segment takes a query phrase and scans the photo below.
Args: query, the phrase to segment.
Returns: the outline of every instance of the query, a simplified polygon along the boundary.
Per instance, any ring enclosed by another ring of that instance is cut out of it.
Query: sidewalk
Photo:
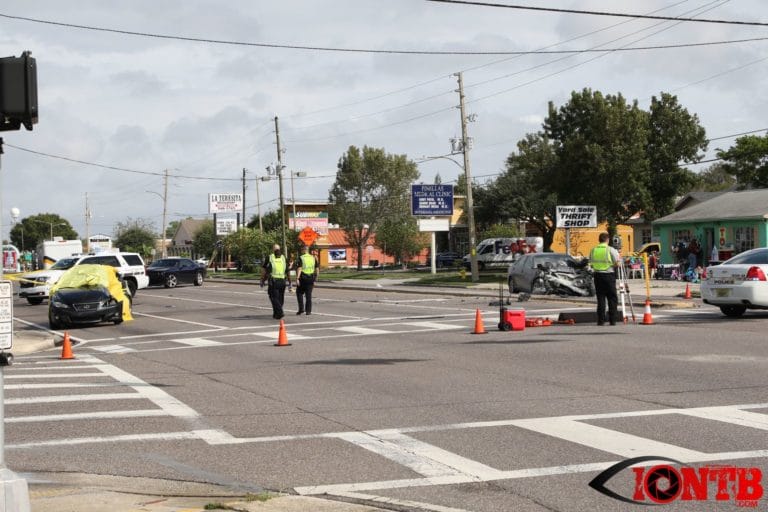
[[[219,486],[185,482],[92,475],[60,474],[20,474],[28,481],[31,512],[201,512],[213,510],[222,510],[248,512],[381,512],[385,509],[359,504],[324,499],[273,493],[248,494]],[[490,283],[458,287],[439,287],[414,285],[407,279],[349,280],[321,281],[316,286],[321,289],[337,289],[352,290],[367,289],[383,292],[412,293],[423,295],[433,294],[498,299],[499,285]],[[46,351],[56,358],[62,337],[30,327],[17,325],[12,352],[15,356]],[[697,307],[698,302],[683,298],[687,284],[694,296],[698,296],[699,285],[675,281],[661,281],[653,280],[650,288],[653,307]],[[552,301],[585,304],[594,303],[594,297],[564,297],[535,295],[530,298],[531,303]],[[645,282],[641,280],[630,280],[629,287],[633,302],[640,304],[645,301]],[[258,285],[258,281],[220,279],[224,281],[247,285]],[[505,300],[509,297],[505,286]],[[510,300],[518,300],[514,294]]]

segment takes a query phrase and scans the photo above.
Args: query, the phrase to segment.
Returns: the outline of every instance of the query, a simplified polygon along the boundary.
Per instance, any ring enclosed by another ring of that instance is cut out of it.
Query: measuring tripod
[[[628,303],[631,316],[632,322],[636,324],[636,318],[632,301],[628,285],[626,268],[623,259],[617,267],[618,271],[617,275],[618,287],[618,292],[620,297],[623,322],[628,323],[628,317],[626,313],[626,304]]]

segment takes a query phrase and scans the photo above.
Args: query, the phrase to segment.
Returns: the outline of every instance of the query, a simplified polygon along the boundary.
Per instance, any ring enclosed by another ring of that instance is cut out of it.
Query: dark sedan
[[[152,262],[147,269],[147,273],[150,285],[162,285],[168,288],[173,288],[180,284],[192,284],[196,286],[201,286],[206,278],[206,266],[187,258],[164,258]]]
[[[101,265],[79,265],[67,271],[52,290],[49,305],[49,325],[51,329],[57,329],[75,324],[91,324],[105,322],[118,324],[131,319],[131,302],[125,282],[121,282],[114,268]]]

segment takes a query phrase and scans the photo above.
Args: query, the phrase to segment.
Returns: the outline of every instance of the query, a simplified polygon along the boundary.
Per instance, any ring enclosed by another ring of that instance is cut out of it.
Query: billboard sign
[[[453,216],[453,186],[440,184],[433,185],[419,184],[413,184],[411,187],[411,195],[412,215],[417,216]]]
[[[556,222],[557,228],[597,228],[597,215],[596,206],[557,206],[556,215]]]
[[[209,193],[209,213],[234,213],[241,212],[243,205],[243,198],[242,193]]]
[[[320,235],[327,235],[329,226],[328,212],[318,212],[296,211],[296,219],[291,211],[289,214],[289,221],[288,228],[293,230],[300,231],[305,228],[310,228]]]
[[[237,218],[216,218],[216,235],[228,235],[237,231]]]
[[[10,281],[5,280],[0,282],[0,349],[9,351],[12,347],[13,335],[13,287]]]

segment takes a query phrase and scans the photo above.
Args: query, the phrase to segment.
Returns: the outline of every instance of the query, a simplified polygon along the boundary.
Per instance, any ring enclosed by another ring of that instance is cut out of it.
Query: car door
[[[179,281],[188,284],[193,284],[195,277],[197,269],[197,265],[190,260],[181,260],[179,267],[179,274],[178,272]]]
[[[513,279],[515,289],[522,290],[526,290],[530,288],[530,283],[526,281],[526,269],[530,264],[532,256],[528,255],[524,255],[515,263],[511,274]]]

